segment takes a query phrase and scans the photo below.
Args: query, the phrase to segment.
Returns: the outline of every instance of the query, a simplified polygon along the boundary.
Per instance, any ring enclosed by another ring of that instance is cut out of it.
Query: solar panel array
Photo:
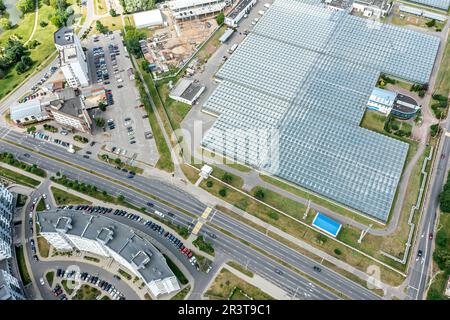
[[[445,10],[449,10],[448,9],[450,5],[450,0],[406,0],[413,3],[417,3],[425,5],[432,7],[434,7]]]
[[[328,9],[316,0],[276,0],[259,22],[217,74],[222,81],[202,108],[219,116],[202,141],[204,147],[282,178],[383,221],[387,220],[408,151],[408,144],[359,127],[370,95],[381,72],[407,80],[422,83],[428,82],[439,45],[438,38],[404,29],[378,23]]]

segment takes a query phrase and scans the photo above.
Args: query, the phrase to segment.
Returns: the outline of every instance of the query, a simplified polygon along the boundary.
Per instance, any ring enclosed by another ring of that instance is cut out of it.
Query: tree
[[[257,199],[262,200],[264,199],[265,195],[264,191],[262,190],[264,189],[259,188],[255,191],[254,195]]]
[[[99,127],[103,127],[105,123],[105,119],[100,117],[96,117],[98,118],[95,118],[95,124]]]
[[[125,12],[129,13],[139,11],[143,11],[153,9],[155,5],[155,1],[153,0],[120,0],[120,2],[124,8]]]
[[[102,101],[100,103],[99,101],[98,107],[100,110],[104,112],[106,109],[107,104]]]
[[[117,12],[115,11],[116,10],[111,8],[109,12],[111,16],[112,17],[116,17],[117,16]]]
[[[436,21],[437,20],[433,19],[431,20],[426,23],[427,27],[431,28],[435,26],[436,25]]]
[[[225,17],[223,12],[220,12],[216,17],[216,21],[219,26],[223,24],[224,22]]]
[[[220,189],[218,193],[219,193],[220,196],[225,197],[227,193],[227,189],[225,188],[221,188],[223,189]]]
[[[222,176],[221,180],[226,183],[229,184],[233,181],[233,176],[230,174],[226,172],[222,175]]]
[[[127,26],[126,28],[126,32],[124,38],[125,44],[129,52],[135,56],[136,57],[141,57],[142,53],[139,41],[145,39],[146,37],[145,33],[133,27]]]
[[[108,28],[104,26],[101,22],[102,21],[97,20],[96,23],[96,30],[101,33],[104,34],[106,34],[108,32]]]
[[[115,164],[119,165],[119,167],[122,163],[121,159],[119,158],[115,158],[114,160]]]
[[[6,9],[6,7],[4,3],[3,4],[3,0],[0,0],[0,13],[3,13]]]
[[[24,14],[34,11],[35,7],[35,1],[33,0],[19,0],[16,5],[17,8]]]
[[[0,18],[0,26],[3,30],[7,30],[11,29],[12,25],[8,18]]]
[[[31,67],[31,66],[33,63],[33,61],[30,56],[26,55],[25,55],[21,57],[21,62],[25,64],[27,67]]]
[[[21,61],[16,65],[16,70],[17,74],[21,74],[25,72],[26,70],[27,72],[28,66]]]
[[[125,198],[123,195],[119,195],[117,198],[118,201],[120,202],[124,202]]]

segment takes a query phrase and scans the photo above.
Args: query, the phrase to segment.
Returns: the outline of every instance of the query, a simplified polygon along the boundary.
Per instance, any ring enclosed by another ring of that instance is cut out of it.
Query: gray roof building
[[[67,250],[75,248],[81,251],[87,251],[95,254],[112,257],[118,262],[144,280],[147,285],[155,296],[170,293],[180,288],[176,278],[168,266],[164,257],[149,241],[136,234],[133,229],[104,216],[92,215],[77,210],[57,210],[37,213],[41,234],[58,250]]]

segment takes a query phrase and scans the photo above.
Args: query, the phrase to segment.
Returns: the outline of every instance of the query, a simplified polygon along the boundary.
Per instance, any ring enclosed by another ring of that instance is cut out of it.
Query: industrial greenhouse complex
[[[360,127],[369,97],[381,73],[416,83],[428,83],[439,47],[439,39],[433,36],[352,16],[347,12],[328,9],[318,0],[277,0],[215,76],[221,82],[203,107],[203,111],[219,116],[202,141],[203,147],[259,169],[364,213],[383,222],[387,221],[401,176],[408,150],[408,144]]]

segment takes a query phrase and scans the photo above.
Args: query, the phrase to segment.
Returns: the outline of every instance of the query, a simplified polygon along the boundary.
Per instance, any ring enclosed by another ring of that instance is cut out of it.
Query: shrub
[[[230,174],[226,172],[222,175],[222,176],[221,180],[226,183],[229,184],[233,181],[233,176]]]
[[[334,251],[335,254],[337,255],[341,255],[342,253],[342,252],[339,248],[335,248]]]
[[[209,179],[206,183],[206,185],[209,189],[210,188],[213,186],[213,182],[210,180]]]
[[[255,190],[254,194],[255,198],[260,199],[258,200],[263,200],[265,196],[265,194],[263,190],[264,189],[258,188],[259,189]]]
[[[227,191],[227,189],[225,188],[223,188],[218,191],[218,192],[220,196],[225,197],[226,197]]]

